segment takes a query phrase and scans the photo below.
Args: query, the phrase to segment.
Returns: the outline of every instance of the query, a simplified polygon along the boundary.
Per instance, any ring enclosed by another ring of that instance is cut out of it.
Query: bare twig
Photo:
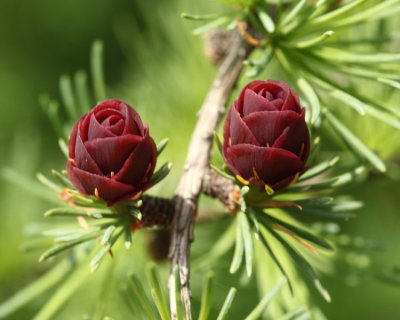
[[[191,296],[189,284],[190,271],[189,258],[190,244],[193,240],[193,223],[197,212],[198,198],[202,188],[203,179],[207,172],[209,163],[213,137],[213,132],[216,128],[221,117],[225,111],[225,107],[231,91],[236,82],[242,68],[243,63],[243,59],[247,56],[251,49],[250,45],[239,36],[237,36],[229,54],[221,65],[218,72],[199,113],[199,119],[192,135],[191,141],[189,145],[185,167],[175,197],[175,215],[173,225],[173,230],[170,249],[171,266],[170,270],[169,285],[170,303],[172,318],[176,320],[175,293],[175,285],[173,275],[173,269],[175,265],[179,265],[182,292],[182,300],[184,304],[186,312],[190,317],[191,311],[190,298]]]
[[[203,181],[202,192],[210,197],[217,198],[220,202],[224,204],[228,212],[233,213],[237,211],[239,205],[238,201],[240,197],[240,188],[236,184],[229,180],[217,174],[214,171],[211,170],[204,176]]]
[[[175,202],[173,199],[161,198],[153,196],[142,196],[143,204],[140,209],[143,215],[140,225],[142,228],[155,226],[163,228],[154,230],[150,233],[149,248],[154,260],[161,262],[167,259],[171,235],[171,225],[175,209]],[[210,197],[217,198],[226,208],[231,213],[236,212],[238,205],[238,195],[240,195],[240,189],[231,181],[218,175],[214,171],[210,170],[203,180],[203,185],[202,192]],[[220,210],[216,211],[199,211],[196,217],[196,224],[226,217]]]
[[[175,200],[173,199],[145,195],[141,198],[143,202],[141,207],[142,219],[140,222],[140,227],[145,228],[156,226],[165,228],[170,226],[173,220],[175,209]],[[213,198],[217,198],[221,203],[225,205],[227,211],[234,213],[237,209],[240,190],[233,182],[220,176],[213,171],[209,169],[203,177],[202,189],[201,191],[205,194]],[[206,221],[213,218],[209,216],[196,217],[202,221]]]

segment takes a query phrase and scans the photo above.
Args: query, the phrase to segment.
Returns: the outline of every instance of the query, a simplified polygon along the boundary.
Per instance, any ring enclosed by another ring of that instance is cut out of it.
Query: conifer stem
[[[171,264],[169,282],[170,303],[172,319],[176,319],[175,292],[175,284],[173,270],[175,265],[179,265],[182,299],[186,313],[191,320],[191,306],[190,301],[191,295],[189,282],[190,276],[190,265],[189,261],[190,245],[193,240],[193,225],[197,212],[199,196],[202,190],[203,180],[209,169],[209,165],[213,139],[213,133],[217,127],[220,120],[225,111],[225,106],[229,98],[230,93],[236,82],[242,69],[243,61],[251,51],[251,47],[244,39],[237,35],[228,55],[220,66],[215,78],[198,115],[198,120],[192,135],[188,150],[186,162],[175,196],[175,209],[170,250],[170,256]]]
[[[154,227],[155,226],[165,228],[171,226],[175,212],[175,199],[164,198],[153,196],[145,195],[141,197],[143,203],[140,209],[143,216],[140,222],[140,226],[144,228]],[[203,179],[202,190],[200,191],[209,196],[217,199],[225,206],[227,211],[231,213],[236,213],[238,206],[238,198],[240,194],[240,188],[231,181],[221,176],[210,170],[208,170]],[[203,216],[199,216],[197,220],[205,221],[211,218]]]

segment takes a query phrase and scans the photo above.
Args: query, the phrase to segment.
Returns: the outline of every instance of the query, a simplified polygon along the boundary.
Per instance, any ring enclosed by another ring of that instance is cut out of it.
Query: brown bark
[[[169,282],[170,303],[172,318],[176,320],[175,293],[173,271],[174,266],[178,264],[180,272],[182,300],[186,311],[190,318],[191,311],[190,300],[191,296],[189,283],[190,273],[190,266],[189,259],[190,245],[193,240],[193,225],[197,210],[199,196],[202,190],[203,179],[208,171],[213,138],[213,134],[224,112],[230,93],[238,78],[244,61],[251,49],[250,45],[238,35],[233,43],[229,54],[221,65],[199,113],[199,118],[193,133],[189,146],[184,171],[175,195],[175,210],[170,251],[171,264]]]
[[[149,227],[155,226],[166,227],[172,224],[174,214],[175,206],[173,201],[169,199],[150,196],[142,196],[143,203],[140,209],[142,213],[142,219],[140,222],[140,226],[144,228]]]
[[[143,203],[140,209],[142,213],[142,219],[140,222],[140,227],[145,228],[156,226],[165,228],[170,226],[173,220],[175,209],[175,200],[146,195],[141,197]],[[240,190],[233,182],[220,176],[213,171],[209,169],[203,178],[202,191],[205,194],[211,197],[218,199],[221,203],[225,205],[227,211],[232,213],[236,211],[238,205],[237,201],[239,196]],[[198,217],[202,221],[212,219],[209,216],[205,217]]]

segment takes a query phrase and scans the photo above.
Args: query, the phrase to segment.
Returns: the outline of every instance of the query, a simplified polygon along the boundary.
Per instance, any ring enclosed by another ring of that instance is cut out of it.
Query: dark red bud
[[[224,131],[223,155],[226,163],[232,172],[252,184],[264,189],[266,184],[275,191],[286,187],[306,171],[305,163],[308,157],[310,145],[308,128],[305,122],[305,109],[301,108],[298,96],[286,83],[272,80],[264,81],[257,80],[249,83],[241,92],[238,98],[231,107],[225,120]]]
[[[76,188],[82,193],[88,195],[94,195],[106,201],[109,206],[131,199],[151,186],[149,181],[154,171],[157,153],[155,143],[149,135],[148,127],[143,125],[139,116],[135,110],[127,104],[119,100],[114,99],[102,102],[80,118],[74,126],[69,140],[69,160],[67,164],[68,177]]]

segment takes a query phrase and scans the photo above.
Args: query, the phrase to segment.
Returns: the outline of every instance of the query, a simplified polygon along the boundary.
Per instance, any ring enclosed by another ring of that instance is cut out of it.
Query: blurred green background
[[[152,192],[167,196],[172,195],[181,172],[190,135],[196,119],[196,115],[216,71],[203,55],[203,38],[191,36],[191,30],[198,24],[180,19],[180,12],[203,13],[224,10],[223,6],[215,2],[190,0],[148,1],[40,0],[24,2],[1,0],[0,5],[0,165],[4,178],[0,186],[1,219],[0,228],[0,303],[46,271],[50,264],[36,262],[41,251],[21,252],[21,244],[28,239],[27,235],[33,228],[31,223],[48,222],[41,214],[55,204],[36,196],[42,191],[35,189],[28,191],[29,185],[22,177],[34,179],[39,170],[48,176],[51,168],[64,169],[65,161],[58,148],[54,131],[38,103],[39,93],[46,92],[58,99],[59,75],[64,74],[72,75],[79,69],[89,69],[89,54],[93,39],[102,38],[105,44],[105,69],[109,97],[119,98],[131,104],[141,115],[144,122],[150,124],[150,132],[156,141],[169,136],[170,142],[160,161],[167,160],[174,162],[173,171],[166,181]],[[356,219],[341,225],[345,233],[375,239],[384,243],[385,249],[373,253],[379,265],[400,265],[400,220],[398,206],[399,182],[377,174],[363,184],[350,188],[348,192],[366,203]],[[399,301],[400,288],[392,284],[385,285],[374,278],[374,274],[364,277],[339,270],[338,274],[322,277],[332,296],[332,304],[327,304],[318,297],[314,299],[329,319],[398,319],[400,315]],[[102,310],[118,319],[123,319],[127,311],[116,302],[120,298],[117,284],[98,284],[91,274],[89,281],[96,293],[87,288],[79,292],[63,309],[60,319],[77,319],[84,314],[101,314]],[[400,135],[373,121],[358,122],[354,125],[365,141],[373,143],[372,147],[390,160],[400,156],[398,145]],[[138,235],[136,248],[127,253],[122,250],[117,267],[109,266],[115,262],[110,262],[98,272],[105,273],[111,269],[116,278],[130,268],[141,268],[141,256],[147,256],[144,249],[146,237]],[[200,242],[194,244],[193,254],[205,253],[224,227],[224,221],[200,225],[195,236]],[[231,319],[240,319],[255,305],[258,298],[254,282],[241,289]],[[217,300],[221,300],[238,279],[226,273],[227,259],[217,267]],[[50,296],[43,296],[10,319],[29,319]],[[194,272],[192,277],[195,295],[194,304],[197,309],[202,272]],[[94,301],[99,297],[105,301],[100,310]],[[14,177],[6,167],[20,173],[21,177]],[[205,202],[204,206],[212,211],[212,202]],[[16,180],[22,187],[9,182],[10,178]],[[336,144],[323,141],[325,148]],[[280,77],[272,69],[270,77]],[[164,263],[162,268],[164,276],[168,265]]]

